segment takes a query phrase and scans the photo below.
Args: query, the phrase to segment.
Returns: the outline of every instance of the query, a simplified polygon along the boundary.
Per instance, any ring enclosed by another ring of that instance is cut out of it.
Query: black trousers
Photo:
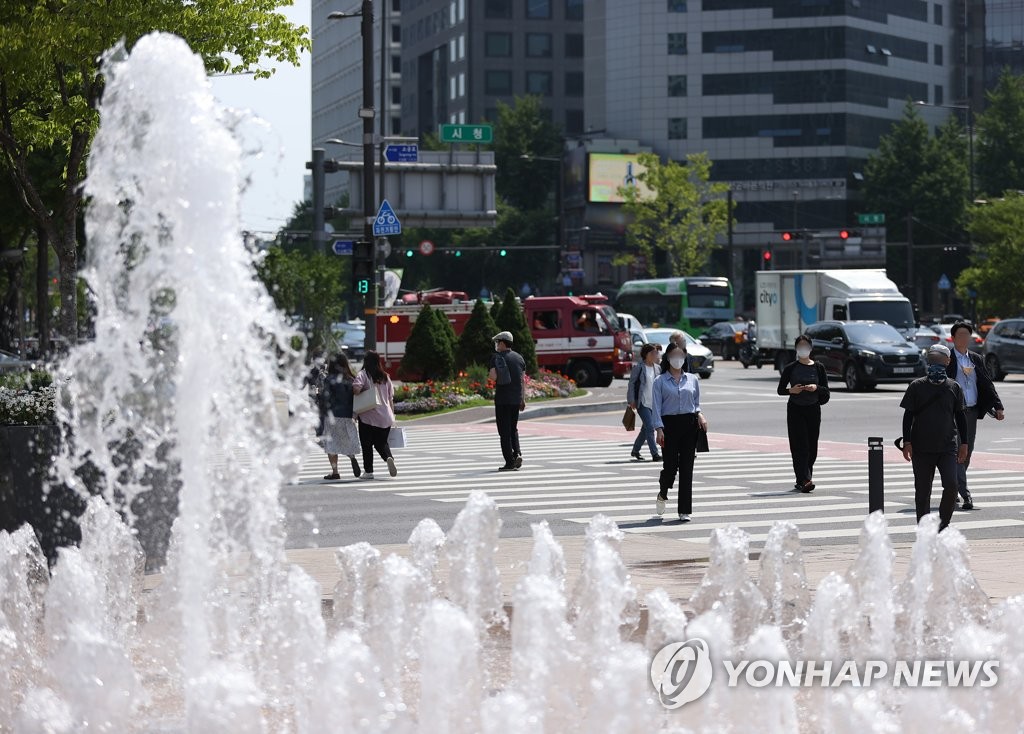
[[[912,464],[915,482],[915,502],[918,521],[930,512],[933,480],[936,469],[938,469],[943,489],[939,506],[940,522],[940,531],[949,525],[953,514],[958,490],[957,481],[957,459],[955,450],[937,453],[917,451],[915,447],[912,454]]]
[[[960,439],[960,443],[968,443],[968,453],[966,461],[962,464],[957,464],[958,489],[959,495],[965,500],[971,496],[968,488],[967,479],[967,470],[969,467],[975,444],[978,419],[978,411],[976,406],[967,407],[965,412],[967,431],[967,436]]]
[[[677,472],[679,476],[678,509],[679,514],[692,514],[692,486],[694,462],[696,453],[698,424],[696,414],[667,415],[662,416],[664,427],[663,466],[660,476],[660,494],[667,497],[667,491],[673,487]]]
[[[791,402],[787,405],[787,427],[793,466],[797,484],[802,485],[812,479],[813,467],[816,460],[821,419],[821,410],[819,405],[798,405]]]
[[[495,404],[495,415],[502,453],[506,466],[511,466],[514,462],[516,456],[521,456],[520,444],[518,430],[519,404]]]
[[[393,455],[388,442],[390,427],[379,427],[370,425],[359,420],[359,436],[363,460],[363,470],[367,473],[373,473],[373,453],[375,449],[384,461]]]

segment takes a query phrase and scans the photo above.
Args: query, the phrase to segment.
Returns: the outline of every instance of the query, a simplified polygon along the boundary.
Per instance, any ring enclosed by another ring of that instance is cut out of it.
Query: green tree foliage
[[[644,196],[641,186],[621,186],[618,191],[624,198],[623,211],[633,219],[626,232],[628,244],[645,255],[653,273],[655,248],[665,251],[673,277],[703,273],[716,244],[714,240],[728,229],[728,216],[725,184],[710,182],[711,161],[705,153],[687,155],[685,166],[670,160],[663,163],[657,155],[644,153],[639,156],[641,171],[636,177],[654,196]]]
[[[969,228],[974,246],[970,266],[961,272],[956,282],[958,296],[967,301],[972,290],[977,294],[979,312],[1011,316],[1024,311],[1024,243],[1024,195],[1012,191],[1003,199],[972,207]]]
[[[559,130],[543,116],[541,99],[536,96],[516,97],[512,105],[498,101],[498,112],[495,127],[495,162],[499,173],[496,182],[496,194],[512,206],[524,210],[549,209],[558,183],[559,164],[558,159],[562,152],[562,137]],[[545,158],[556,158],[552,162]]]
[[[492,338],[499,330],[491,316],[485,303],[478,299],[475,304],[470,317],[467,321],[459,338],[458,351],[456,357],[456,367],[461,372],[473,365],[487,365],[494,348]]]
[[[492,295],[492,300],[489,312],[492,319],[497,325],[499,317],[501,307],[501,299],[493,294]]]
[[[342,264],[342,258],[333,255],[311,254],[305,249],[286,250],[280,247],[272,247],[257,267],[257,273],[280,310],[302,322],[308,335],[310,351],[326,347],[329,341],[331,325],[342,318],[348,268]]]
[[[535,343],[521,304],[517,299],[514,291],[509,287],[503,299],[496,319],[496,323],[499,330],[508,330],[513,336],[513,349],[523,356],[526,366],[527,373],[533,375],[537,374],[538,368]]]
[[[458,346],[458,337],[455,332],[453,325],[446,313],[441,309],[434,309],[434,315],[438,322],[441,331],[447,340],[448,344],[448,354],[451,355],[451,362],[449,368],[449,372],[454,374],[455,368],[455,356]]]
[[[414,324],[406,345],[400,368],[400,374],[407,379],[415,377],[424,380],[449,380],[453,374],[454,359],[447,331],[429,304],[424,304]]]
[[[1005,68],[996,86],[987,94],[988,108],[976,118],[977,137],[976,142],[976,173],[980,190],[992,196],[1000,196],[1006,191],[1024,189],[1024,76],[1015,75]]]
[[[18,190],[18,199],[54,248],[60,266],[61,330],[69,339],[77,336],[77,284],[81,191],[87,156],[98,122],[97,106],[105,83],[98,67],[101,55],[121,41],[130,50],[140,37],[156,30],[180,35],[205,61],[210,72],[254,72],[257,77],[270,76],[275,68],[262,66],[267,61],[297,63],[301,49],[308,48],[307,29],[291,25],[277,9],[290,0],[82,0],[55,3],[48,0],[18,0],[0,5],[0,155]],[[48,200],[46,189],[56,183],[33,172],[35,154],[57,155],[63,163],[53,202]]]

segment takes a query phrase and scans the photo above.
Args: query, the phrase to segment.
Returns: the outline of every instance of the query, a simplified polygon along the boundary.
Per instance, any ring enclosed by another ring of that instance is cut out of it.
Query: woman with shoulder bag
[[[820,406],[826,404],[830,398],[827,374],[823,365],[810,359],[812,342],[809,336],[802,334],[795,339],[797,360],[787,365],[782,371],[777,389],[778,395],[788,395],[787,414],[787,429],[796,481],[794,489],[807,493],[816,489],[812,477],[820,432],[821,414]]]
[[[325,480],[339,480],[338,459],[339,455],[347,455],[350,459],[354,476],[358,478],[361,473],[356,454],[360,448],[360,443],[353,412],[353,384],[355,377],[347,358],[342,352],[333,356],[329,362],[320,401],[324,448],[331,466],[331,474],[324,476]]]
[[[362,479],[373,480],[373,454],[374,450],[386,461],[391,477],[397,476],[397,470],[388,441],[390,430],[395,425],[394,402],[394,388],[389,376],[382,368],[379,354],[372,350],[365,353],[363,370],[356,376],[353,386],[356,395],[372,389],[377,391],[377,406],[361,413],[358,417],[360,442],[362,447],[364,473]]]
[[[633,366],[627,389],[627,401],[630,408],[638,413],[642,422],[642,426],[633,445],[631,456],[638,461],[643,461],[640,450],[645,440],[650,450],[653,462],[662,460],[655,441],[652,410],[653,402],[653,384],[662,371],[658,364],[658,350],[655,344],[647,343],[641,349],[639,362]]]

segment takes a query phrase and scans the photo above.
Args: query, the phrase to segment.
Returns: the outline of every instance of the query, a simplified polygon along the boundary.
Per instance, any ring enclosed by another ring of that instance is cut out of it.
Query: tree
[[[1024,289],[1020,288],[1024,280],[1024,218],[1024,195],[1012,191],[1003,199],[972,207],[969,226],[974,246],[970,266],[961,272],[956,282],[958,296],[966,301],[971,298],[971,291],[977,294],[979,311],[991,314],[1014,315],[1024,311]]]
[[[439,323],[441,329],[448,340],[452,357],[452,367],[451,372],[454,372],[454,360],[458,345],[458,337],[448,316],[442,309],[435,309],[434,314]]]
[[[261,59],[297,64],[300,49],[309,48],[305,27],[292,26],[276,7],[290,4],[290,0],[139,0],[77,0],[73,2],[49,2],[45,0],[24,0],[3,3],[0,19],[0,151],[17,189],[19,200],[54,249],[60,266],[60,331],[71,340],[77,337],[77,278],[79,254],[79,217],[83,202],[81,190],[88,153],[98,122],[97,107],[105,84],[99,61],[106,51],[122,41],[129,50],[141,36],[157,30],[180,35],[205,61],[210,72],[254,72],[257,77],[269,77],[275,69],[260,67]],[[55,201],[48,202],[44,190],[54,182],[33,173],[33,156],[38,152],[57,156],[62,164]]]
[[[473,310],[463,329],[459,341],[456,362],[457,369],[461,372],[473,365],[487,365],[491,354],[494,352],[493,336],[499,331],[491,316],[485,303],[478,299],[475,303]]]
[[[673,276],[693,275],[703,271],[716,245],[715,239],[726,232],[728,225],[727,201],[724,197],[728,187],[724,184],[709,182],[711,162],[705,153],[687,155],[685,166],[670,160],[664,164],[656,154],[642,153],[639,157],[640,172],[636,177],[642,186],[625,186],[618,189],[624,200],[623,211],[633,219],[626,232],[628,246],[639,249],[647,258],[653,275],[655,247],[666,252]]]
[[[418,377],[423,380],[446,380],[452,377],[454,360],[447,332],[429,304],[424,304],[416,320],[406,344],[405,351],[400,367],[401,374],[408,377]]]
[[[515,292],[509,287],[502,302],[496,319],[496,323],[499,330],[508,330],[513,336],[513,348],[523,356],[527,373],[533,375],[537,374],[538,368],[535,344],[530,327],[527,323],[521,304],[516,297]]]
[[[550,161],[545,158],[559,158],[562,153],[562,137],[559,130],[543,116],[541,99],[536,96],[515,97],[511,106],[499,101],[495,132],[495,163],[499,172],[496,182],[496,194],[512,206],[526,211],[550,207],[550,200],[557,187],[559,167],[557,161]]]
[[[1002,73],[996,87],[987,93],[988,106],[984,113],[977,115],[976,170],[980,190],[994,196],[1000,196],[1006,191],[1024,189],[1024,76],[1016,76],[1007,67]]]

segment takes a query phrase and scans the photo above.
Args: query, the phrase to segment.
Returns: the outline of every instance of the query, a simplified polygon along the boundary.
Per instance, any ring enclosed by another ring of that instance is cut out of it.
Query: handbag
[[[378,387],[375,383],[371,383],[371,387],[355,395],[353,399],[353,411],[357,416],[381,406],[383,404],[381,400]]]
[[[624,414],[622,420],[623,425],[627,431],[634,431],[635,429],[636,415],[634,411],[631,407],[627,406]]]
[[[393,449],[402,449],[407,447],[407,438],[405,428],[401,427],[392,427],[388,435],[388,446]]]
[[[696,453],[706,453],[710,452],[710,449],[708,440],[707,431],[698,427],[697,436]]]

